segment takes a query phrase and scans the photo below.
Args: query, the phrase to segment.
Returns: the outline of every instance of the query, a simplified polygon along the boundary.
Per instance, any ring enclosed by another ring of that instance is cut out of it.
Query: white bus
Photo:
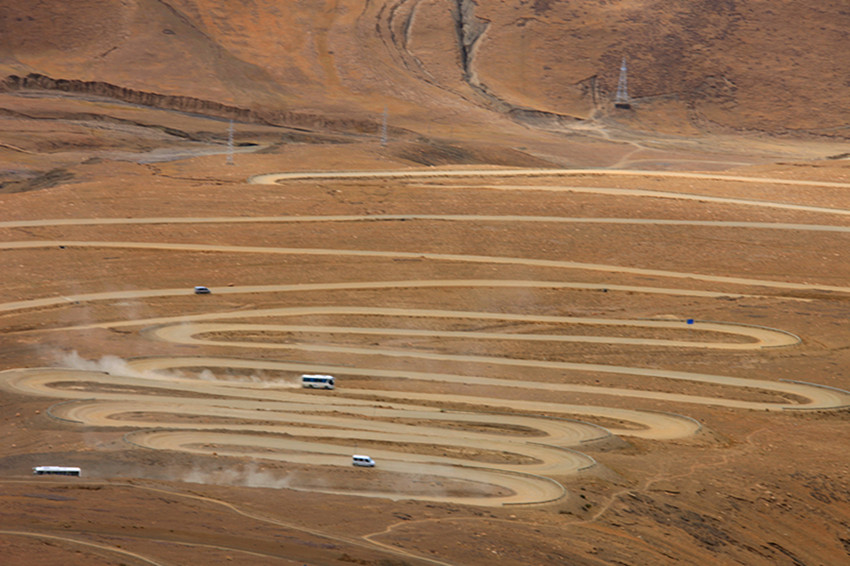
[[[301,381],[302,387],[307,388],[334,389],[334,377],[329,375],[309,374],[305,374],[301,376]]]
[[[48,475],[81,476],[81,468],[77,467],[44,466],[33,467],[33,475]]]

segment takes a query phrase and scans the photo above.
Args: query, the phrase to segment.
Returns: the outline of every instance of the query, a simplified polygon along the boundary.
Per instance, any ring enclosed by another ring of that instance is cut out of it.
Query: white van
[[[364,455],[352,455],[352,463],[354,466],[367,467],[375,467],[375,461],[371,457]]]

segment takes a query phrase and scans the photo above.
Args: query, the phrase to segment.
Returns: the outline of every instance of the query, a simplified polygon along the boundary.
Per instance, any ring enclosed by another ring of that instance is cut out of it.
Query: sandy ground
[[[529,134],[527,162],[497,168],[482,160],[426,169],[399,155],[427,155],[432,145],[382,145],[372,136],[344,144],[274,143],[275,129],[255,126],[241,135],[259,144],[227,166],[219,138],[192,143],[116,128],[86,134],[103,142],[80,144],[76,124],[52,123],[60,133],[53,150],[26,144],[44,133],[7,141],[0,230],[2,281],[0,372],[0,480],[3,484],[0,553],[4,564],[185,564],[189,563],[302,564],[840,564],[849,557],[848,364],[850,167],[846,160],[807,160],[839,151],[806,143],[788,164],[771,164],[790,147],[784,140],[724,141],[711,154],[692,145],[594,150],[600,139],[570,140],[560,149],[582,169],[541,170],[530,156],[554,151],[553,138]],[[210,127],[202,118],[114,106],[108,110],[188,129]],[[333,391],[306,391],[297,385],[300,373],[333,373],[339,386]],[[32,478],[35,465],[81,465],[83,478]],[[379,462],[375,470],[351,467],[352,453],[369,453]],[[638,159],[667,165],[662,172],[628,171]],[[47,111],[46,99],[26,99],[31,111]],[[211,295],[193,295],[193,285],[208,285]]]

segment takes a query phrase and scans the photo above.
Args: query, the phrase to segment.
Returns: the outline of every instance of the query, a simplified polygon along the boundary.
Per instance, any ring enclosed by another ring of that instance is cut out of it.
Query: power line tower
[[[631,105],[628,93],[627,80],[627,69],[626,58],[624,57],[621,64],[620,73],[617,91],[615,99],[615,107],[617,108],[630,109]]]
[[[232,118],[230,121],[228,132],[227,156],[226,163],[228,165],[234,165],[234,124]]]
[[[384,109],[383,116],[381,134],[381,146],[386,146],[388,139],[387,133],[388,125],[388,111],[386,107]]]

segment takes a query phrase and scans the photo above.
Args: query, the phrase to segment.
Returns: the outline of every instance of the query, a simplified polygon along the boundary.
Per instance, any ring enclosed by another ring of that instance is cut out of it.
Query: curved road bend
[[[699,431],[699,424],[686,417],[650,412],[458,395],[452,400],[475,406],[476,413],[430,409],[427,404],[445,401],[445,395],[379,390],[353,390],[331,394],[308,394],[287,383],[258,383],[188,379],[174,375],[175,368],[219,367],[300,372],[306,371],[509,387],[648,398],[679,403],[700,403],[749,409],[832,408],[850,403],[846,392],[801,384],[639,368],[418,352],[391,349],[203,340],[203,333],[244,331],[348,333],[486,340],[533,340],[639,344],[670,347],[752,349],[793,345],[798,339],[786,332],[735,325],[699,323],[683,328],[683,321],[646,321],[514,315],[452,311],[328,307],[324,313],[504,320],[562,325],[584,325],[702,331],[699,339],[670,340],[579,336],[418,331],[384,328],[227,323],[222,320],[307,315],[307,309],[276,309],[97,323],[76,328],[160,325],[144,335],[181,344],[210,344],[257,348],[283,348],[456,362],[599,372],[709,383],[731,388],[755,388],[804,399],[801,403],[758,403],[725,398],[445,374],[216,358],[153,358],[132,361],[120,375],[71,370],[41,369],[0,371],[0,386],[25,393],[73,400],[50,408],[55,417],[98,426],[132,426],[147,429],[128,434],[128,440],[152,448],[240,454],[314,464],[349,465],[351,438],[386,446],[399,442],[491,453],[490,461],[398,452],[385,448],[370,450],[385,470],[441,476],[498,485],[508,496],[459,498],[429,494],[414,497],[488,505],[543,502],[564,496],[564,489],[546,476],[565,476],[594,464],[591,459],[566,448],[614,434],[659,438],[680,438]],[[0,243],[3,250],[64,246],[209,252],[353,256],[519,265],[612,272],[778,289],[850,292],[846,287],[729,277],[584,263],[489,256],[360,250],[273,248],[196,244],[52,240]],[[0,223],[0,228],[77,225],[268,222],[352,222],[405,219],[469,222],[535,222],[682,225],[799,231],[848,232],[848,227],[809,224],[465,215],[333,216],[33,220]],[[523,177],[601,175],[653,176],[850,189],[850,184],[670,172],[541,170],[496,170],[303,173],[256,176],[251,182],[273,183],[287,180],[369,178]],[[216,294],[417,287],[523,287],[601,289],[697,296],[735,296],[711,291],[540,281],[452,280],[246,286],[213,290]],[[679,198],[838,215],[850,214],[847,210],[669,192],[577,187],[497,187],[501,190],[581,191],[653,198]],[[188,289],[160,289],[45,298],[4,303],[0,308],[4,312],[68,303],[190,294]],[[606,430],[583,423],[530,416],[541,413],[603,417],[631,424]],[[185,415],[219,420],[211,425],[186,424]],[[533,436],[503,434],[497,427],[517,426]],[[527,411],[530,415],[490,415],[481,411]],[[363,491],[362,495],[405,498],[411,495]],[[479,427],[475,431],[451,428],[459,423]],[[492,461],[492,453],[502,453],[502,462]]]

